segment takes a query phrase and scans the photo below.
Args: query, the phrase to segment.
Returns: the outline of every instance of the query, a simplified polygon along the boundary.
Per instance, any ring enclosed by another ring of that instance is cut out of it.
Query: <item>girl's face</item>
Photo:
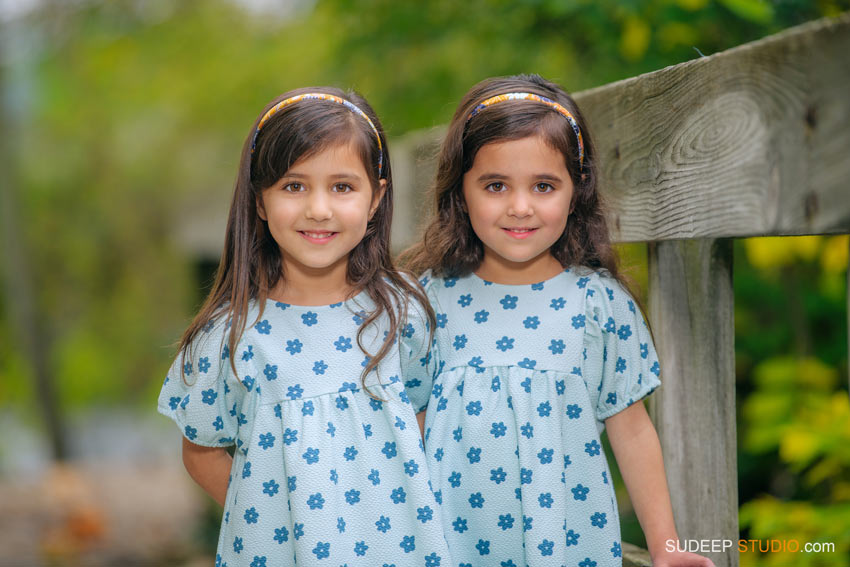
[[[463,176],[463,194],[473,230],[484,245],[484,258],[476,273],[482,278],[499,283],[534,283],[553,276],[563,269],[550,252],[550,247],[560,238],[566,226],[571,204],[573,185],[562,154],[548,145],[542,137],[536,135],[520,139],[486,144],[477,152],[472,168]]]
[[[272,236],[279,247],[285,273],[312,276],[340,275],[344,278],[349,253],[364,237],[369,220],[379,204],[386,182],[382,180],[380,191],[373,193],[365,167],[356,148],[350,144],[341,144],[297,160],[279,181],[263,191],[258,203],[258,214],[268,225]]]

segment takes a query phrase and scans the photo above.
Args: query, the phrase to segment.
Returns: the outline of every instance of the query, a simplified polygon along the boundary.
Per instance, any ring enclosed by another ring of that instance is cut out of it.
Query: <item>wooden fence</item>
[[[651,398],[650,407],[661,440],[680,539],[739,539],[738,517],[732,264],[732,238],[761,236],[850,233],[850,13],[836,19],[819,20],[736,48],[574,95],[593,132],[601,165],[602,187],[611,208],[611,235],[616,242],[648,242],[650,276],[649,309],[663,371],[663,387]],[[392,144],[398,204],[393,238],[398,247],[411,242],[428,206],[423,194],[433,176],[435,155],[444,130],[438,128],[408,135]],[[731,553],[709,555],[718,567],[738,565],[737,544]],[[634,564],[645,564],[645,556],[632,558]]]

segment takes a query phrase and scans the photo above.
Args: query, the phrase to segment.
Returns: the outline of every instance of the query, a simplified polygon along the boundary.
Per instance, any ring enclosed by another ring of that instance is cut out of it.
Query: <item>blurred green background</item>
[[[459,99],[472,84],[488,76],[535,71],[575,92],[723,50],[816,18],[834,16],[850,8],[848,0],[488,0],[413,2],[382,0],[303,0],[87,1],[0,1],[0,95],[2,99],[0,164],[3,198],[3,294],[0,306],[0,407],[6,427],[36,432],[34,455],[22,466],[18,441],[0,444],[0,483],[59,458],[72,463],[81,458],[73,420],[103,410],[134,416],[150,415],[175,344],[208,290],[223,235],[208,236],[226,214],[242,144],[260,108],[275,95],[299,86],[327,84],[358,89],[373,104],[392,140],[414,130],[447,123]],[[847,236],[752,239],[735,243],[735,313],[738,389],[739,485],[742,537],[834,541],[839,551],[830,557],[798,554],[794,565],[835,565],[850,554],[850,410],[847,393]],[[645,246],[622,246],[624,258],[638,281],[645,280]],[[742,565],[787,565],[789,558],[780,554],[743,554]],[[642,537],[633,516],[624,515],[624,540],[641,544]],[[51,442],[44,414],[51,413],[62,441]],[[37,386],[39,377],[54,389],[55,403]]]

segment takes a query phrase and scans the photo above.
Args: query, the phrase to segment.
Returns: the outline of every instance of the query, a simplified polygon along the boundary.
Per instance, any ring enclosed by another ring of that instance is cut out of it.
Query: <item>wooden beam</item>
[[[654,243],[649,245],[649,300],[650,316],[662,371],[662,386],[650,399],[650,408],[661,442],[679,539],[739,540],[736,445],[735,380],[732,268],[732,240],[696,239]],[[735,567],[738,563],[737,544],[730,552],[709,555],[718,567]]]

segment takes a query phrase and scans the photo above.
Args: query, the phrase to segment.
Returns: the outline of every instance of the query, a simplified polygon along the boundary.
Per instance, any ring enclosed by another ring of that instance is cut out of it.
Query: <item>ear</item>
[[[257,196],[255,201],[258,215],[263,221],[267,221],[267,216],[266,214],[262,197],[262,194]]]
[[[372,198],[372,202],[369,213],[369,221],[371,221],[386,191],[387,185],[387,179],[379,179],[379,187],[373,194]]]

